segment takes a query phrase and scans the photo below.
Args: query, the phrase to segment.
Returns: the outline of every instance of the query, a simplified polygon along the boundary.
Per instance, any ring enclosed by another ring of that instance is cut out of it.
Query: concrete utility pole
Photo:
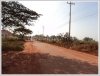
[[[70,9],[69,18],[69,37],[70,39],[70,35],[71,27],[71,5],[75,5],[75,3],[74,3],[70,1],[71,2],[68,2],[66,3],[70,5]]]
[[[68,3],[70,7],[69,18],[69,40],[70,40],[71,28],[71,5],[75,5],[75,3],[74,3],[70,1],[71,2],[67,2],[67,5]]]
[[[44,34],[44,25],[43,27],[43,36]]]

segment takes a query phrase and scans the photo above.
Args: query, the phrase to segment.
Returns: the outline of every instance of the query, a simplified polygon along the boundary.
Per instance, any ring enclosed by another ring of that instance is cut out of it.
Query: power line
[[[88,17],[96,15],[96,13],[92,13],[94,14],[87,15],[82,17],[81,16],[77,19],[73,20],[73,22],[79,21]],[[59,26],[57,27],[60,28],[69,23],[67,20],[66,22],[62,24]]]

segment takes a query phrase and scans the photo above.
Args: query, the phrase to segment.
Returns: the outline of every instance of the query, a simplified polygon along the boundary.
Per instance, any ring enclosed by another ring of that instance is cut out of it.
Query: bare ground
[[[98,57],[93,55],[88,54],[81,52],[76,51],[68,49],[67,49],[53,45],[45,43],[35,41],[33,42],[26,42],[25,44],[25,48],[22,52],[18,52],[10,51],[6,53],[3,53],[2,56],[2,73],[5,74],[97,74],[98,72]]]

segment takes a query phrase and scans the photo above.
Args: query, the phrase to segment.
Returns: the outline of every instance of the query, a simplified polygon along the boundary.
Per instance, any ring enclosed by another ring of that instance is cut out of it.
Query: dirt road
[[[30,53],[35,53],[48,54],[55,56],[58,56],[71,59],[75,59],[80,60],[84,62],[87,62],[93,65],[97,65],[98,63],[98,57],[93,55],[81,52],[73,50],[68,49],[61,47],[53,45],[46,43],[35,41],[32,43],[32,46],[31,43],[26,44],[26,48],[24,49],[27,49],[23,52]],[[33,46],[36,51],[31,50],[33,49]],[[27,47],[27,45],[30,45],[30,46]],[[29,49],[30,47],[30,51]]]
[[[18,53],[10,52],[5,56],[4,54],[3,57],[3,65],[7,65],[5,66],[3,66],[3,73],[10,74],[8,73],[12,74],[10,73],[19,74],[81,74],[79,73],[84,74],[97,74],[98,72],[98,64],[97,66],[98,61],[98,57],[93,55],[88,54],[81,52],[80,52],[73,50],[68,49],[45,43],[36,41],[32,42],[26,42],[25,45],[25,49],[21,52]],[[11,65],[12,64],[14,65]]]

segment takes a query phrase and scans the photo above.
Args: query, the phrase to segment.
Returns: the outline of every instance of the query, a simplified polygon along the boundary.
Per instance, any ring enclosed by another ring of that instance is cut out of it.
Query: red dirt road
[[[96,56],[77,51],[68,49],[61,47],[53,45],[50,44],[37,41],[33,41],[35,42],[26,42],[24,46],[25,48],[24,50],[20,52],[10,51],[6,53],[3,53],[2,56],[2,73],[5,74],[98,74],[98,57]]]
[[[70,59],[74,59],[79,60],[83,62],[87,62],[93,65],[98,65],[98,57],[93,55],[81,52],[73,50],[68,49],[61,47],[53,45],[50,44],[37,41],[32,42],[34,43],[29,42],[25,44],[25,50],[22,52],[29,53],[34,53],[49,54],[54,56],[58,56]],[[28,46],[29,45],[31,46]]]

